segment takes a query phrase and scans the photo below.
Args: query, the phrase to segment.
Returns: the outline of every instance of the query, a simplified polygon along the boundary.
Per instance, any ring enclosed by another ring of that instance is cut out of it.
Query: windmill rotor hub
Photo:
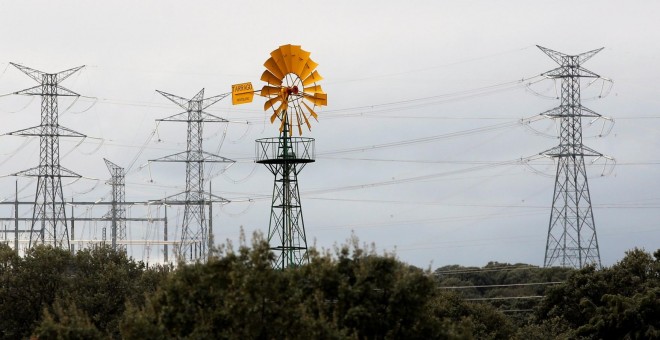
[[[299,92],[299,90],[298,86],[287,87],[287,94],[296,94],[296,96]]]

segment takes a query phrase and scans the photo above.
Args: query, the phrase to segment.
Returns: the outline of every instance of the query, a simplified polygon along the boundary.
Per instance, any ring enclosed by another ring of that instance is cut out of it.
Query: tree
[[[576,332],[578,335],[593,336],[599,338],[644,339],[656,339],[660,338],[660,287],[647,289],[644,293],[637,293],[630,297],[621,295],[605,294],[602,299],[603,305],[599,306],[592,310],[589,310],[591,306],[585,306],[591,316],[589,323],[579,327]]]
[[[560,319],[578,336],[590,338],[660,338],[660,256],[653,256],[644,250],[634,249],[627,252],[624,258],[610,268],[598,270],[593,267],[584,268],[571,275],[565,283],[550,289],[536,312],[536,324],[542,324],[545,319]]]
[[[444,326],[449,328],[449,334],[455,338],[496,339],[508,339],[513,335],[514,329],[513,325],[503,313],[486,303],[475,303],[467,301],[457,292],[447,291],[441,291],[434,300],[431,311],[435,317],[443,321]]]
[[[57,339],[100,339],[105,337],[102,332],[97,329],[85,312],[76,307],[74,301],[63,301],[58,299],[52,306],[53,312],[51,313],[48,308],[44,308],[44,318],[36,329],[33,335],[34,337],[42,340]]]
[[[143,262],[136,262],[128,257],[126,253],[121,251],[115,251],[105,245],[91,249],[85,249],[76,253],[72,263],[72,270],[69,275],[67,288],[58,293],[60,297],[76,301],[77,307],[88,315],[93,324],[104,333],[116,338],[119,337],[119,321],[124,313],[126,301],[143,305],[146,294],[155,291],[159,281],[163,279],[169,269],[161,267],[153,267],[147,270]]]
[[[344,246],[337,249],[335,256],[310,250],[310,265],[282,270],[272,269],[273,256],[266,241],[256,235],[250,248],[243,244],[235,251],[229,249],[207,263],[181,266],[148,301],[145,307],[131,309],[121,323],[122,335],[128,338],[140,336],[146,328],[154,337],[225,338],[326,338],[330,339],[367,338],[379,339],[390,338],[422,339],[435,338],[443,334],[442,324],[428,312],[436,292],[434,281],[429,273],[402,263],[390,255],[380,256],[357,247]]]
[[[13,250],[3,243],[0,248],[0,337],[8,339],[25,338],[32,334],[38,326],[52,330],[54,326],[66,328],[71,320],[61,317],[63,312],[75,311],[81,318],[72,321],[90,322],[102,335],[119,338],[118,320],[123,317],[126,301],[142,304],[146,294],[153,292],[168,272],[168,268],[146,269],[144,265],[128,258],[125,253],[113,251],[107,247],[83,250],[73,255],[68,251],[48,246],[39,246],[29,249],[23,257],[19,257]],[[76,301],[74,305],[69,301]]]
[[[56,295],[66,284],[66,278],[72,273],[72,257],[70,252],[46,246],[40,246],[27,250],[23,258],[8,253],[13,251],[3,244],[0,253],[3,258],[3,268],[0,289],[0,330],[2,337],[7,339],[24,338],[28,337],[33,329],[38,325],[42,315],[43,308],[49,306],[55,301]]]
[[[237,252],[230,249],[209,260],[206,264],[197,263],[188,265],[181,265],[156,293],[150,297],[145,306],[132,308],[121,324],[122,337],[130,338],[137,337],[145,329],[157,338],[282,338],[297,335],[301,337],[311,331],[305,322],[300,309],[300,295],[295,293],[284,272],[274,270],[271,265],[273,257],[266,242],[258,238],[253,244],[253,250],[242,244]]]

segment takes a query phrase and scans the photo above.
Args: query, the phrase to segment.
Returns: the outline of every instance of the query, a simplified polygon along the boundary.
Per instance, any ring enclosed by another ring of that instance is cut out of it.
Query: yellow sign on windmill
[[[244,83],[232,85],[232,104],[235,105],[250,103],[253,101],[254,94],[254,90],[251,82],[246,82],[248,83]]]

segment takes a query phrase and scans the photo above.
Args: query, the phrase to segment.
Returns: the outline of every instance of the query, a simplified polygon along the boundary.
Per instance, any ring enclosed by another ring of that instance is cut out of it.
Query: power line
[[[504,271],[522,269],[540,269],[540,267],[532,265],[525,264],[523,265],[512,265],[496,266],[481,268],[470,268],[450,270],[436,271],[435,270],[434,275],[459,274],[474,273],[487,272],[500,271]]]
[[[404,178],[356,185],[353,185],[328,189],[323,189],[308,191],[305,194],[322,194],[340,191],[356,190],[391,185],[421,181],[434,179],[446,176],[488,169],[499,166],[512,165],[519,163],[521,160],[513,160],[506,162],[491,164],[481,165],[473,167],[436,173],[425,175]]]
[[[511,300],[532,299],[541,299],[545,297],[541,295],[535,295],[533,296],[526,296],[506,297],[501,297],[481,298],[471,298],[463,299],[466,301],[485,301],[506,300]]]
[[[481,288],[490,288],[509,287],[532,286],[552,285],[561,284],[565,281],[554,281],[552,282],[543,282],[529,283],[507,284],[500,284],[486,285],[464,286],[438,286],[437,289],[458,289]]]
[[[320,156],[367,151],[388,148],[421,143],[426,143],[443,139],[453,138],[496,130],[517,126],[520,122],[510,122],[506,123],[500,123],[477,128],[453,132],[437,135],[419,138],[398,141],[361,147],[342,149],[339,150],[322,152],[318,153]]]
[[[470,99],[499,92],[523,87],[535,82],[544,81],[543,77],[537,75],[531,77],[470,89],[424,97],[377,104],[357,106],[324,111],[324,117],[328,119],[361,116],[365,114],[364,110],[369,110],[368,114],[407,110],[413,108],[441,104],[453,101]],[[148,102],[132,101],[100,97],[84,97],[80,100],[87,100],[101,104],[120,105],[142,107],[165,108],[165,105]],[[244,122],[248,124],[263,121],[263,114],[253,117],[248,117],[239,121],[232,121],[232,123],[242,123]],[[232,109],[236,111],[259,113],[261,112],[257,110],[246,110]],[[209,112],[221,111],[226,113],[227,109],[218,109],[216,110],[209,110]],[[427,103],[416,104],[414,103],[427,102]],[[361,111],[356,113],[352,111]]]
[[[491,54],[484,56],[461,60],[461,61],[452,62],[441,65],[430,67],[420,68],[407,71],[387,74],[378,75],[348,80],[331,82],[330,84],[352,82],[390,77],[407,74],[414,73],[423,72],[427,72],[430,70],[448,67],[482,60],[490,58],[515,52],[523,51],[535,47],[532,45],[521,48],[518,48],[497,53]]]
[[[507,213],[494,214],[494,213],[489,214],[460,216],[421,219],[403,220],[383,222],[366,223],[358,224],[344,224],[332,226],[321,226],[314,228],[317,230],[331,230],[353,228],[375,227],[392,226],[392,225],[397,226],[413,224],[425,224],[429,223],[453,221],[455,222],[469,220],[480,220],[488,218],[520,216],[534,215],[535,213],[524,212],[515,214]]]
[[[471,207],[494,208],[514,208],[537,209],[546,209],[549,207],[545,205],[540,206],[538,205],[522,205],[500,204],[490,204],[486,205],[482,204],[466,204],[446,203],[439,201],[420,201],[398,200],[365,199],[335,198],[311,197],[307,199],[330,201],[354,202],[367,203],[391,204],[414,205],[436,205],[454,207]]]

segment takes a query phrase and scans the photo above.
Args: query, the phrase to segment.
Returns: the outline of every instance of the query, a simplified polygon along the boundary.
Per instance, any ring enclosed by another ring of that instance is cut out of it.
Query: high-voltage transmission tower
[[[295,127],[302,136],[302,126],[306,125],[311,130],[310,117],[317,119],[317,114],[305,101],[315,106],[327,106],[327,95],[317,83],[322,78],[315,69],[318,65],[309,58],[310,53],[294,45],[284,45],[271,53],[271,57],[265,62],[266,69],[260,79],[269,83],[261,89],[261,95],[271,98],[265,103],[264,109],[274,111],[270,119],[272,123],[280,119],[280,137],[260,139],[256,141],[256,162],[266,165],[275,176],[268,236],[268,242],[277,256],[273,267],[282,269],[299,266],[308,263],[307,244],[298,183],[298,175],[305,165],[314,161],[314,139],[305,137],[291,137]]]
[[[117,250],[126,251],[126,245],[118,245],[116,240],[126,240],[126,219],[125,196],[125,169],[104,158],[107,167],[111,175],[111,179],[105,183],[111,185],[112,191],[112,204],[109,211],[105,216],[111,219],[111,246],[113,250]]]
[[[582,118],[596,118],[602,116],[580,104],[580,78],[600,78],[600,76],[582,67],[582,64],[604,48],[602,48],[575,55],[568,55],[539,46],[537,46],[560,66],[542,74],[549,78],[561,81],[561,101],[560,106],[542,113],[543,116],[559,120],[560,128],[559,145],[540,154],[557,159],[556,177],[549,225],[544,263],[545,267],[557,266],[579,268],[592,264],[600,267],[601,263],[584,158],[589,157],[599,157],[604,155],[582,144]]]
[[[185,202],[183,221],[181,228],[181,242],[175,247],[175,251],[180,260],[192,262],[197,261],[205,261],[208,256],[208,250],[212,244],[212,232],[208,227],[208,221],[206,217],[205,206],[209,201],[227,203],[226,199],[204,191],[204,163],[231,163],[235,161],[207,152],[203,150],[203,124],[213,122],[220,123],[227,122],[227,120],[202,111],[229,95],[224,94],[204,99],[204,88],[191,99],[184,98],[160,91],[159,93],[186,111],[157,121],[187,122],[187,147],[185,151],[150,161],[169,162],[186,162],[186,190],[181,193],[165,198],[164,202]]]
[[[38,166],[13,174],[15,176],[22,176],[37,177],[37,185],[30,231],[29,248],[39,243],[70,249],[70,238],[63,195],[61,178],[65,177],[80,178],[78,174],[61,166],[59,141],[59,137],[86,137],[84,135],[60,125],[58,121],[58,97],[63,96],[76,97],[80,95],[61,86],[60,83],[85,66],[74,68],[56,73],[47,73],[12,63],[18,69],[39,83],[39,85],[14,93],[21,95],[41,96],[41,123],[37,126],[8,133],[12,135],[40,137],[40,161]]]

